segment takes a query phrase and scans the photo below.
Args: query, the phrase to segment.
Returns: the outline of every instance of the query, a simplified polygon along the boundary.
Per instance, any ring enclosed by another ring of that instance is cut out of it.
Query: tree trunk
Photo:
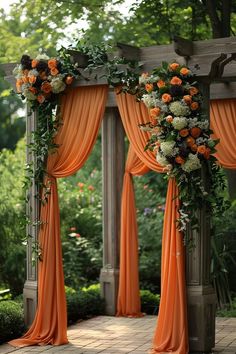
[[[212,28],[213,39],[214,38],[230,37],[230,20],[231,16],[232,0],[224,0],[220,1],[210,0],[206,0],[204,1],[206,9],[206,10],[209,16]],[[218,13],[219,13],[220,11],[220,17]],[[216,6],[219,5],[218,7]]]

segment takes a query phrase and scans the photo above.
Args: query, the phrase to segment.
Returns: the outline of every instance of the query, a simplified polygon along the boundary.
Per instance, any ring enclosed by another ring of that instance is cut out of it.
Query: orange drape
[[[236,99],[226,99],[222,100],[212,100],[210,105],[211,111],[210,110],[211,123],[211,127],[214,132],[214,138],[219,138],[220,142],[217,146],[217,152],[215,155],[219,161],[222,166],[228,169],[236,169],[236,146],[235,142],[236,132]]]
[[[31,327],[24,337],[10,342],[12,346],[42,345],[51,344],[60,345],[68,342],[66,333],[67,327],[66,305],[60,236],[60,227],[58,198],[56,178],[68,176],[74,173],[83,166],[95,142],[103,116],[108,90],[108,86],[87,87],[80,87],[69,91],[63,98],[62,107],[63,125],[56,137],[55,142],[60,145],[58,152],[48,157],[47,170],[49,175],[45,182],[51,184],[51,193],[48,198],[48,203],[41,207],[41,219],[44,223],[40,231],[39,239],[42,250],[43,261],[39,263],[38,303],[38,307],[35,319]]]
[[[135,198],[134,189],[132,178],[132,175],[142,175],[149,171],[149,170],[137,156],[134,151],[134,150],[130,144],[123,182],[122,198],[121,205],[121,220],[120,243],[120,266],[119,289],[117,305],[117,316],[128,316],[137,317],[142,316],[139,289],[138,253],[138,232],[136,214]]]
[[[184,266],[185,254],[183,241],[173,222],[176,217],[176,204],[178,199],[176,199],[177,191],[176,185],[174,179],[169,180],[163,231],[162,260],[162,268],[161,273],[162,281],[161,288],[162,294],[159,311],[159,317],[153,343],[153,353],[172,352],[180,354],[186,354],[188,351],[188,335],[186,294],[185,275],[185,264]],[[149,121],[148,111],[145,106],[141,103],[136,102],[135,97],[130,95],[120,94],[116,96],[118,106],[125,130],[128,137],[138,158],[147,166],[151,169],[158,172],[163,172],[163,168],[157,163],[154,153],[148,151],[144,154],[144,148],[148,137],[147,133],[137,129],[137,124],[142,124]],[[128,251],[132,249],[132,243],[125,247],[121,243],[121,258],[131,259],[129,265],[132,263],[132,254]],[[127,277],[127,268],[125,274],[121,268],[120,273],[120,277]],[[130,277],[132,277],[131,266],[129,266],[130,270]],[[123,291],[125,297],[125,288]]]

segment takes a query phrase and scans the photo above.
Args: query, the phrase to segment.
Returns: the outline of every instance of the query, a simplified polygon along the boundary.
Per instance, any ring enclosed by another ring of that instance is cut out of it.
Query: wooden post
[[[106,301],[106,314],[111,315],[115,315],[118,289],[119,267],[119,244],[120,222],[120,218],[121,196],[123,180],[125,157],[124,132],[123,126],[117,108],[107,108],[106,111],[102,126],[102,149],[103,171],[103,253],[103,267],[100,274],[100,279],[102,295]]]
[[[215,320],[216,298],[215,293],[210,281],[210,269],[211,257],[210,253],[211,249],[210,230],[210,219],[209,214],[205,208],[201,208],[201,210],[196,211],[199,219],[199,231],[190,231],[195,245],[195,247],[190,253],[187,249],[186,260],[186,276],[187,288],[188,310],[189,339],[190,353],[198,352],[199,353],[203,353],[210,352],[215,345]],[[203,95],[203,109],[209,118],[209,82],[202,82],[200,85],[200,89]],[[207,172],[203,170],[202,172],[204,183],[207,189]]]
[[[37,257],[35,251],[35,247],[37,246],[38,234],[38,226],[36,223],[38,219],[39,211],[39,203],[37,198],[36,200],[37,190],[37,186],[33,178],[32,184],[27,192],[27,199],[28,201],[26,206],[27,210],[26,210],[29,221],[26,232],[27,232],[27,272],[26,281],[24,285],[23,295],[24,299],[24,314],[25,322],[26,326],[30,326],[34,319],[36,311],[37,305]],[[37,116],[35,112],[31,114],[27,114],[26,125],[27,145],[31,142],[33,138],[32,133],[35,131],[37,123]],[[36,162],[36,155],[27,147],[27,164],[29,164],[34,171]]]

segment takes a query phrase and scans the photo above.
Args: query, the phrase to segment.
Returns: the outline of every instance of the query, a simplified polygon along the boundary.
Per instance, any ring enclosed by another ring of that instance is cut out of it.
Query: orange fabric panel
[[[176,228],[177,206],[178,198],[172,199],[178,195],[175,180],[169,180],[163,231],[162,260],[162,266],[161,273],[162,283],[161,287],[162,289],[160,306],[159,311],[158,324],[155,332],[153,344],[153,353],[173,352],[177,354],[184,354],[188,353],[188,326],[186,313],[187,309],[185,277],[184,259],[185,261],[183,239]],[[155,154],[149,151],[144,152],[144,147],[149,136],[147,132],[142,131],[136,126],[149,121],[148,111],[142,103],[136,102],[135,97],[130,95],[120,94],[116,96],[118,106],[126,133],[135,152],[141,161],[152,170],[159,172],[163,172],[163,168],[158,164],[155,158]],[[120,271],[120,277],[124,278],[124,283],[127,276],[123,268]],[[132,249],[132,244],[127,241],[126,249]],[[131,257],[128,264],[131,270],[132,259]],[[130,183],[126,174],[126,179],[125,183],[129,185]],[[136,214],[131,221],[136,223]],[[137,240],[134,241],[136,247]],[[124,287],[123,292],[127,291]],[[134,265],[136,267],[136,259]]]
[[[45,183],[51,183],[51,193],[48,197],[48,203],[41,206],[41,219],[44,223],[40,230],[39,236],[39,240],[42,251],[43,261],[39,263],[38,302],[38,306],[35,319],[30,329],[22,338],[11,341],[10,344],[14,346],[43,345],[49,344],[60,345],[67,343],[67,326],[66,303],[64,287],[64,281],[60,234],[60,219],[56,178],[68,176],[80,169],[89,155],[95,142],[103,115],[109,87],[105,86],[87,87],[81,87],[71,90],[64,96],[62,104],[63,124],[55,140],[60,146],[57,152],[48,156],[47,170],[50,176],[46,178]]]
[[[236,134],[236,99],[226,99],[222,100],[212,100],[210,106],[210,113],[211,127],[214,132],[213,138],[220,138],[220,143],[216,146],[217,152],[215,155],[219,161],[222,166],[228,169],[236,169],[236,146],[235,142]]]
[[[138,255],[138,231],[136,213],[135,196],[132,175],[142,175],[149,171],[149,170],[137,156],[134,151],[134,150],[130,144],[126,165],[126,170],[124,175],[121,206],[121,220],[120,243],[120,267],[119,288],[117,304],[117,316],[123,316],[138,317],[142,316],[139,289],[139,278]]]
[[[153,343],[153,349],[152,353],[157,353],[170,352],[178,354],[184,354],[188,353],[188,333],[187,310],[186,296],[185,273],[185,248],[183,242],[183,236],[176,228],[176,220],[178,216],[177,212],[178,202],[178,190],[174,179],[170,179],[168,185],[163,231],[162,243],[161,298],[157,323]]]
[[[150,136],[149,133],[138,128],[138,124],[143,124],[149,122],[150,118],[146,106],[141,102],[137,102],[135,96],[128,94],[117,94],[116,98],[119,110],[124,127],[126,133],[136,153],[139,158],[150,169],[159,172],[163,172],[163,167],[159,165],[157,161],[153,152],[149,151],[144,152],[145,145]]]

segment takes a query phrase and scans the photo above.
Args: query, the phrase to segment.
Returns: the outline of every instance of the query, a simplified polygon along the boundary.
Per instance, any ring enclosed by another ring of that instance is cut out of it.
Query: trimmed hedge
[[[141,311],[147,314],[156,315],[158,314],[159,307],[160,301],[160,295],[158,294],[154,294],[148,290],[140,290],[141,302]]]
[[[23,312],[21,304],[17,303],[13,301],[1,301],[0,304],[0,343],[3,343],[14,338],[16,338],[22,335],[25,330],[24,319]]]
[[[105,300],[101,298],[100,291],[100,285],[92,285],[87,288],[83,288],[77,291],[71,288],[67,287],[66,288],[67,312],[67,316],[68,324],[72,323],[80,319],[84,319],[88,318],[92,316],[103,315],[105,310]]]

